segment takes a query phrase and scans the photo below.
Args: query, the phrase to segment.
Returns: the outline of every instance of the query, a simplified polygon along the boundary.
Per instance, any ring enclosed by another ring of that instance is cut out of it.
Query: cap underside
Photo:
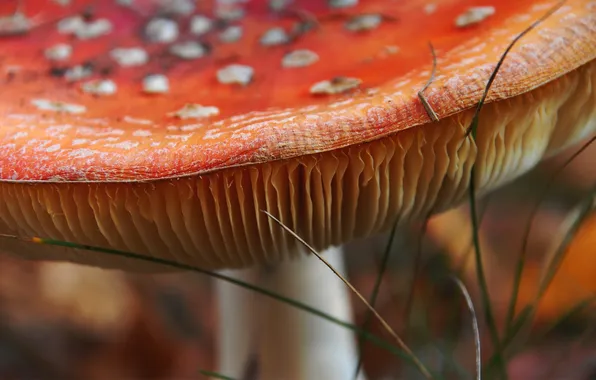
[[[397,217],[402,224],[427,215],[429,211],[441,211],[462,201],[466,195],[471,165],[476,162],[479,192],[483,192],[514,178],[534,166],[541,158],[596,132],[596,63],[589,63],[544,86],[522,95],[489,104],[482,110],[476,143],[464,136],[472,116],[470,109],[439,121],[404,130],[375,141],[302,157],[221,170],[207,174],[148,182],[128,183],[0,183],[0,232],[24,236],[39,236],[129,251],[212,269],[248,266],[257,263],[276,262],[294,254],[297,242],[261,211],[268,211],[318,249],[386,230]],[[0,240],[1,247],[6,251],[33,258],[68,260],[87,264],[138,270],[143,264],[92,252],[47,246],[36,246],[12,240]]]

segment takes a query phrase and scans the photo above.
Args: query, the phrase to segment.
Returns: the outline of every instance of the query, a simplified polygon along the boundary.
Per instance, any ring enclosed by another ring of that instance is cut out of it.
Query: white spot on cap
[[[179,110],[168,115],[182,119],[196,118],[198,119],[202,118],[206,118],[219,115],[220,112],[218,108],[213,106],[203,106],[199,104],[187,104]]]
[[[319,60],[318,54],[310,50],[306,49],[299,49],[291,52],[285,55],[282,60],[282,66],[287,68],[304,67],[308,66],[313,64]]]
[[[189,0],[161,0],[161,11],[167,13],[182,15],[190,15],[195,9],[195,1]]]
[[[71,141],[73,146],[86,144],[90,142],[89,139],[75,139]]]
[[[196,15],[191,18],[190,23],[190,32],[194,35],[201,36],[209,32],[213,26],[213,21],[207,17],[202,15]]]
[[[495,8],[492,6],[481,6],[479,7],[470,7],[463,13],[458,16],[455,21],[455,25],[458,27],[465,27],[474,24],[476,24],[484,20],[488,17],[495,14]]]
[[[139,145],[139,142],[135,141],[122,141],[122,142],[110,144],[105,144],[105,147],[112,148],[122,149],[127,150],[133,149]]]
[[[540,12],[545,11],[551,8],[553,5],[554,4],[548,2],[546,3],[540,3],[536,4],[531,7],[531,12]]]
[[[272,10],[276,11],[280,11],[287,7],[291,2],[293,0],[269,0],[269,8]]]
[[[92,136],[96,137],[105,136],[118,136],[122,135],[126,132],[121,129],[110,128],[106,128],[100,131],[95,128],[86,126],[81,126],[76,128],[76,134],[86,136]]]
[[[30,19],[23,13],[18,10],[12,14],[8,16],[0,16],[0,36],[11,35],[16,35],[25,33],[29,31],[32,27],[32,23]]]
[[[226,3],[226,0],[221,2],[216,2],[217,6],[215,12],[216,17],[222,20],[227,21],[235,21],[241,19],[245,14],[244,9],[239,7],[232,3]]]
[[[76,114],[84,113],[86,111],[86,107],[81,105],[67,103],[56,101],[52,101],[45,99],[33,99],[30,103],[40,110],[47,111]]]
[[[229,26],[219,34],[219,38],[222,42],[226,43],[230,43],[237,42],[241,38],[243,34],[243,30],[241,26]]]
[[[353,89],[358,87],[362,82],[359,78],[342,77],[337,77],[332,79],[319,82],[315,84],[309,89],[312,94],[337,94],[345,92]]]
[[[393,55],[398,53],[400,49],[398,46],[392,45],[388,45],[383,48],[383,53],[385,53],[389,55]]]
[[[83,28],[81,28],[74,32],[78,39],[84,40],[99,37],[110,33],[113,27],[111,22],[106,19],[98,19],[85,24]]]
[[[152,74],[144,77],[142,85],[144,93],[153,94],[158,94],[167,93],[169,90],[169,82],[168,78],[164,75],[160,74]]]
[[[145,28],[145,33],[148,39],[153,42],[166,43],[170,43],[174,41],[178,38],[179,34],[179,27],[176,21],[170,19],[162,18],[155,18],[148,23]]]
[[[170,53],[180,58],[185,59],[196,59],[205,56],[208,52],[207,48],[202,44],[198,42],[194,41],[185,41],[187,42],[182,42],[172,45],[169,49]]]
[[[62,43],[58,43],[46,49],[44,52],[45,57],[50,60],[55,61],[63,61],[69,59],[72,53],[72,46],[68,44]]]
[[[437,4],[435,3],[429,3],[424,6],[424,13],[428,15],[433,14],[437,9]]]
[[[5,73],[9,75],[13,75],[21,71],[22,69],[22,67],[17,65],[9,65],[4,68]]]
[[[90,94],[103,96],[112,95],[116,93],[117,89],[117,85],[111,80],[104,79],[102,80],[95,80],[87,82],[81,85],[81,89],[85,92]]]
[[[12,135],[12,139],[19,139],[24,138],[28,136],[28,132],[21,131]]]
[[[82,16],[78,15],[79,16],[74,16],[63,19],[57,24],[58,32],[64,34],[74,34],[78,39],[84,40],[99,37],[107,34],[111,32],[113,28],[112,24],[108,19],[102,18],[87,22]]]
[[[195,134],[189,133],[191,134],[177,135],[166,135],[165,137],[166,139],[177,140],[188,141],[188,139],[192,137]]]
[[[136,118],[129,116],[124,116],[122,120],[127,123],[136,124],[148,125],[152,124],[152,121],[151,120]]]
[[[131,48],[116,48],[111,50],[110,53],[111,58],[115,60],[120,66],[124,67],[137,66],[142,65],[148,62],[149,58],[148,54],[143,48],[137,47],[133,47]]]
[[[203,124],[188,124],[190,125],[185,125],[180,127],[180,130],[185,132],[194,131],[204,126]]]
[[[236,64],[231,64],[217,71],[217,78],[220,83],[225,84],[237,84],[246,85],[251,82],[254,74],[254,70],[251,66]]]
[[[79,15],[65,18],[61,20],[57,24],[57,29],[59,33],[64,34],[71,34],[80,28],[85,24],[84,19]]]
[[[270,29],[263,34],[260,39],[260,43],[265,46],[272,46],[284,44],[290,41],[290,37],[283,28],[279,27],[275,27]]]
[[[96,151],[90,149],[83,148],[79,149],[76,149],[71,151],[68,155],[73,158],[85,158],[93,155],[96,154]]]
[[[59,149],[60,151],[61,145],[59,144],[55,144],[46,148],[45,151],[49,153],[58,151]]]
[[[152,135],[152,132],[148,130],[136,130],[133,132],[133,136],[138,137],[148,137]]]
[[[329,0],[328,4],[329,2],[330,7],[337,8],[343,8],[356,6],[358,4],[358,0]]]
[[[69,5],[71,4],[71,0],[53,0],[53,2],[59,5],[64,6]]]
[[[80,80],[88,77],[93,74],[92,68],[88,66],[84,65],[77,65],[72,67],[65,72],[64,77],[66,80],[71,82]]]
[[[368,14],[356,16],[347,21],[345,25],[346,29],[356,32],[365,31],[371,30],[377,28],[380,24],[382,20],[381,15],[377,14]]]
[[[376,58],[378,58],[383,59],[396,54],[400,51],[400,47],[393,45],[389,45],[382,47],[382,49],[376,54]],[[373,59],[371,56],[369,59]]]
[[[220,138],[223,134],[221,131],[220,133],[218,129],[209,129],[211,130],[207,130],[203,137],[204,140],[215,139],[216,139]]]

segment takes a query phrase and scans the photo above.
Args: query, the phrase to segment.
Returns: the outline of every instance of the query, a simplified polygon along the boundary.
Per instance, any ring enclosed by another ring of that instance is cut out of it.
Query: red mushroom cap
[[[302,1],[274,10],[266,0],[235,4],[237,12],[216,10],[212,2],[170,1],[169,10],[158,0],[135,1],[129,6],[117,5],[115,1],[73,1],[68,5],[42,0],[25,0],[24,12],[30,19],[30,30],[14,36],[5,31],[0,42],[0,75],[4,75],[0,100],[0,179],[10,181],[137,181],[185,176],[233,166],[258,163],[331,150],[367,141],[430,122],[416,94],[428,79],[432,62],[427,42],[432,41],[438,53],[437,76],[425,96],[441,119],[475,105],[493,67],[511,39],[555,3],[551,1],[501,1],[488,8],[484,1],[385,1],[347,2]],[[502,68],[488,99],[492,101],[525,93],[596,58],[596,14],[594,1],[571,0],[513,50]],[[178,26],[178,36],[166,43],[149,38],[149,24],[157,20]],[[250,67],[245,84],[223,83],[217,72],[232,64]],[[155,87],[166,77],[170,88],[160,96],[143,92],[143,80],[152,73]],[[222,42],[222,34],[234,27],[241,27],[237,42]],[[341,92],[325,96],[312,93],[315,83],[336,78],[336,83],[319,85],[319,92]],[[119,50],[120,60],[139,60],[136,65],[122,66],[114,49],[138,48],[136,52]],[[15,6],[5,1],[0,6],[0,12],[9,17]],[[198,58],[182,59],[172,46],[187,43],[177,49]],[[47,58],[68,54],[72,54],[61,61]],[[222,21],[221,14],[239,19]]]
[[[464,200],[474,162],[479,191],[488,190],[527,171],[545,156],[596,130],[596,16],[594,0],[570,0],[513,48],[495,80],[474,141],[465,136],[473,111],[501,54],[515,37],[555,4],[551,1],[509,0],[489,5],[480,1],[439,1],[343,0],[288,2],[273,1],[225,2],[227,8],[215,7],[217,3],[186,0],[106,1],[25,1],[26,17],[3,2],[0,8],[7,16],[0,20],[0,73],[4,74],[0,102],[0,233],[51,238],[163,257],[208,268],[239,267],[278,260],[293,253],[297,243],[261,211],[266,209],[318,250],[388,229],[397,218],[403,223],[452,206]],[[51,247],[32,247],[15,240],[0,240],[3,249],[22,255],[120,267],[124,266],[104,256]],[[424,94],[440,120],[433,124],[417,95],[430,77],[432,65],[428,42],[433,42],[438,55],[436,77]]]

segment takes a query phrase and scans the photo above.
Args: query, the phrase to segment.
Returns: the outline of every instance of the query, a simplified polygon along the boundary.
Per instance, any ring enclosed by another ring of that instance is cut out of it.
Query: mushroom
[[[10,25],[11,17],[41,14],[48,20],[19,33],[0,28],[0,73],[4,75],[0,100],[0,232],[20,236],[36,236],[141,253],[208,269],[235,270],[238,277],[252,277],[267,264],[266,285],[325,309],[342,319],[351,319],[347,291],[338,283],[320,283],[326,269],[273,221],[262,210],[266,210],[343,268],[339,245],[388,230],[397,218],[400,225],[459,204],[465,199],[473,163],[476,168],[476,187],[482,194],[526,172],[540,161],[596,131],[596,4],[590,0],[570,0],[510,51],[488,95],[475,139],[465,136],[476,104],[499,57],[511,40],[553,5],[548,1],[500,1],[492,7],[474,7],[467,1],[434,1],[431,13],[425,0],[395,2],[387,0],[280,3],[270,8],[263,2],[208,2],[173,13],[163,12],[164,3],[150,0],[130,2],[81,0],[69,5],[27,0],[24,13],[14,13],[7,1],[0,4],[4,25]],[[261,379],[346,378],[352,374],[356,351],[353,336],[324,322],[274,303],[260,309],[260,317],[245,318],[254,302],[239,302],[241,290],[221,286],[220,293],[222,314],[222,362],[243,362],[237,349],[251,345],[247,323],[259,324]],[[137,262],[76,249],[31,245],[15,240],[1,240],[1,249],[27,258],[68,261],[123,270],[160,270]],[[171,45],[197,40],[207,50],[191,57],[171,54]],[[422,102],[417,94],[430,77],[432,65],[426,42],[432,41],[438,50],[436,75]],[[73,53],[59,61],[44,58],[44,52],[60,43],[69,43]],[[220,20],[198,36],[189,23],[197,15]],[[111,91],[88,93],[79,81],[109,80]],[[288,37],[279,43],[258,43],[274,28]],[[232,41],[219,38],[228,26],[240,31]],[[66,75],[74,68],[85,73],[84,78]],[[148,78],[160,78],[148,92]],[[303,340],[317,338],[317,347]],[[94,13],[82,13],[91,4]]]

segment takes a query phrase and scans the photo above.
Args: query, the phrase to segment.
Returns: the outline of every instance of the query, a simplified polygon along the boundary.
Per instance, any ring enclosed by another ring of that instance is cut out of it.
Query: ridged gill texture
[[[523,95],[486,105],[482,111],[476,143],[465,137],[465,130],[470,124],[473,110],[468,110],[434,123],[404,130],[375,141],[323,153],[256,165],[226,169],[202,175],[138,183],[0,183],[0,232],[23,236],[37,236],[124,250],[169,259],[210,269],[229,267],[244,267],[257,263],[272,263],[292,255],[297,242],[261,211],[268,211],[318,249],[387,230],[397,217],[402,224],[460,203],[466,196],[472,164],[477,164],[479,191],[485,192],[526,172],[543,158],[588,136],[596,131],[596,63],[592,62],[550,83]],[[98,253],[46,246],[38,246],[11,240],[0,240],[1,249],[34,258],[67,260],[106,267],[140,269],[139,263]]]

